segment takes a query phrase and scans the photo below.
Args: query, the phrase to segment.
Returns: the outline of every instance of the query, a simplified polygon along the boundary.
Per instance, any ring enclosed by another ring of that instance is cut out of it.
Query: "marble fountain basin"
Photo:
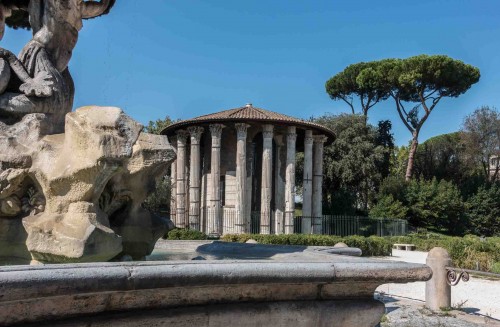
[[[331,254],[330,248],[282,246],[213,242],[170,242],[173,251],[188,253],[190,248],[196,250],[190,254],[200,260],[188,260],[69,264],[34,266],[0,266],[0,325],[23,324],[54,326],[271,326],[376,326],[384,312],[384,305],[373,298],[375,288],[384,283],[404,283],[428,280],[432,274],[431,269],[425,265],[381,260],[370,258]],[[153,254],[156,258],[169,248],[169,242],[161,242]]]

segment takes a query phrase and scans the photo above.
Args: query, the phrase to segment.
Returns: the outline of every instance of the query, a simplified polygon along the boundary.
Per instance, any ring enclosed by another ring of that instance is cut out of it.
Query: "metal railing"
[[[293,222],[293,232],[297,234],[316,234],[346,236],[352,235],[369,236],[373,235],[382,236],[399,236],[408,234],[408,224],[406,220],[401,219],[373,218],[358,216],[324,215],[320,217],[295,216]],[[203,208],[200,213],[200,223],[199,227],[201,231],[209,235],[237,234],[243,232],[255,234],[265,233],[274,234],[282,234],[285,230],[285,222],[284,213],[277,211],[272,211],[268,213],[262,213],[258,211],[251,212],[249,218],[247,215],[241,217],[235,208],[221,208],[217,209],[209,208]]]
[[[479,276],[492,278],[496,279],[500,279],[500,274],[488,272],[477,270],[464,269],[455,267],[445,267],[447,272],[447,276],[446,280],[449,286],[456,286],[460,281],[467,282],[470,280],[470,274]]]
[[[324,215],[321,217],[315,217],[299,216],[295,217],[294,226],[294,233],[317,234],[344,236],[354,235],[367,236],[375,235],[380,236],[400,236],[408,234],[408,221],[401,219],[373,218],[358,216]]]

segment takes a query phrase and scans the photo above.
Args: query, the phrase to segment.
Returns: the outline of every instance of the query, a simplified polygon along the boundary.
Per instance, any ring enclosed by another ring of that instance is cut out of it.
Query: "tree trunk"
[[[408,161],[405,179],[408,182],[411,178],[413,173],[414,157],[416,153],[418,145],[418,136],[419,132],[420,131],[416,130],[412,133],[413,139],[412,137],[412,142],[410,147]]]

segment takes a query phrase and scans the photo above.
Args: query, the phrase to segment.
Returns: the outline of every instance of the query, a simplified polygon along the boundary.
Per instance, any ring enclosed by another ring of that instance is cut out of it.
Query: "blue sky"
[[[500,106],[500,0],[383,1],[297,0],[248,1],[184,0],[118,0],[112,12],[107,16],[85,22],[70,67],[76,86],[75,108],[85,105],[117,106],[142,123],[168,116],[184,119],[240,106],[250,101],[256,106],[302,118],[349,111],[344,102],[333,102],[324,91],[324,82],[351,63],[394,57],[403,58],[420,54],[444,54],[479,67],[482,79],[460,98],[441,101],[421,131],[421,141],[433,136],[458,130],[465,116],[481,105]],[[382,119],[391,119],[397,144],[407,144],[411,136],[397,116],[393,101],[386,101],[370,110],[370,122],[375,124]],[[1,46],[18,53],[31,36],[30,32],[8,29]]]

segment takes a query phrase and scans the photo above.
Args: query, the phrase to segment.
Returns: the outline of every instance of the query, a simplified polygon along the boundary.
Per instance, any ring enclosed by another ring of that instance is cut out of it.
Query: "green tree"
[[[443,55],[420,55],[402,60],[384,60],[379,62],[378,66],[379,74],[386,82],[382,89],[390,89],[390,95],[395,100],[397,112],[405,125],[412,135],[412,140],[409,152],[408,161],[405,177],[408,182],[413,174],[414,158],[417,150],[419,134],[423,125],[442,98],[447,97],[457,97],[466,92],[471,86],[479,81],[480,75],[479,69],[470,65]]]
[[[369,204],[370,198],[374,196],[376,187],[382,178],[379,168],[380,163],[384,160],[385,147],[376,144],[377,136],[377,129],[371,125],[366,125],[365,116],[341,114],[337,116],[333,115],[325,115],[314,120],[333,130],[337,137],[331,145],[325,147],[324,164],[324,172],[325,176],[323,185],[326,203],[330,203],[332,209],[339,204],[334,201],[340,197],[344,199],[356,199],[356,202],[350,206],[366,212]]]
[[[369,216],[373,218],[392,218],[405,219],[407,215],[408,209],[402,202],[396,199],[392,195],[384,196],[378,200],[377,204],[370,209]]]
[[[402,218],[408,219],[411,225],[417,227],[424,227],[444,233],[459,235],[463,233],[467,227],[467,218],[465,214],[465,206],[459,189],[451,182],[443,180],[439,181],[435,178],[431,180],[417,179],[413,179],[409,182],[406,182],[403,175],[398,176],[390,176],[382,182],[377,198],[377,203],[370,212],[370,216]]]
[[[391,154],[390,171],[390,176],[404,176],[406,171],[407,162],[408,158],[409,148],[408,146],[395,146]]]
[[[394,138],[392,132],[392,122],[389,120],[382,120],[384,121],[379,121],[377,131],[377,138],[376,136],[375,144],[384,148],[383,160],[378,164],[378,168],[382,178],[388,177],[390,173],[391,163],[391,157],[393,154],[395,146],[394,142]]]
[[[490,236],[500,236],[500,187],[497,183],[488,188],[480,188],[478,192],[467,201],[468,215],[470,223],[470,232],[477,235]]]
[[[500,154],[500,112],[494,107],[483,106],[477,109],[465,118],[462,129],[466,152],[470,160],[476,165],[480,167],[485,181],[491,183],[499,179],[500,175],[500,160],[494,158],[499,158]]]
[[[468,179],[476,173],[476,169],[467,159],[462,133],[456,132],[441,135],[431,138],[418,146],[414,164],[414,175],[418,178],[423,178],[429,180],[435,177],[438,180],[444,179],[450,181],[459,186],[467,182]]]
[[[465,230],[467,225],[464,213],[465,209],[464,203],[459,190],[453,183],[444,180],[438,181],[435,178],[429,181],[423,180],[413,180],[408,184],[406,192],[406,203],[409,210],[407,215],[412,226],[425,227],[454,235],[462,234]]]
[[[377,62],[360,62],[362,63],[353,64],[347,67],[341,72],[337,74],[328,80],[325,85],[326,91],[333,100],[342,100],[350,107],[352,114],[356,114],[354,101],[355,97],[359,98],[361,113],[366,117],[370,109],[379,102],[389,97],[389,92],[381,84],[383,80],[377,68]]]
[[[148,125],[144,127],[144,131],[148,133],[155,134],[160,134],[163,129],[167,127],[176,122],[176,121],[172,120],[169,116],[167,116],[163,119],[158,119],[155,121],[149,121]]]

